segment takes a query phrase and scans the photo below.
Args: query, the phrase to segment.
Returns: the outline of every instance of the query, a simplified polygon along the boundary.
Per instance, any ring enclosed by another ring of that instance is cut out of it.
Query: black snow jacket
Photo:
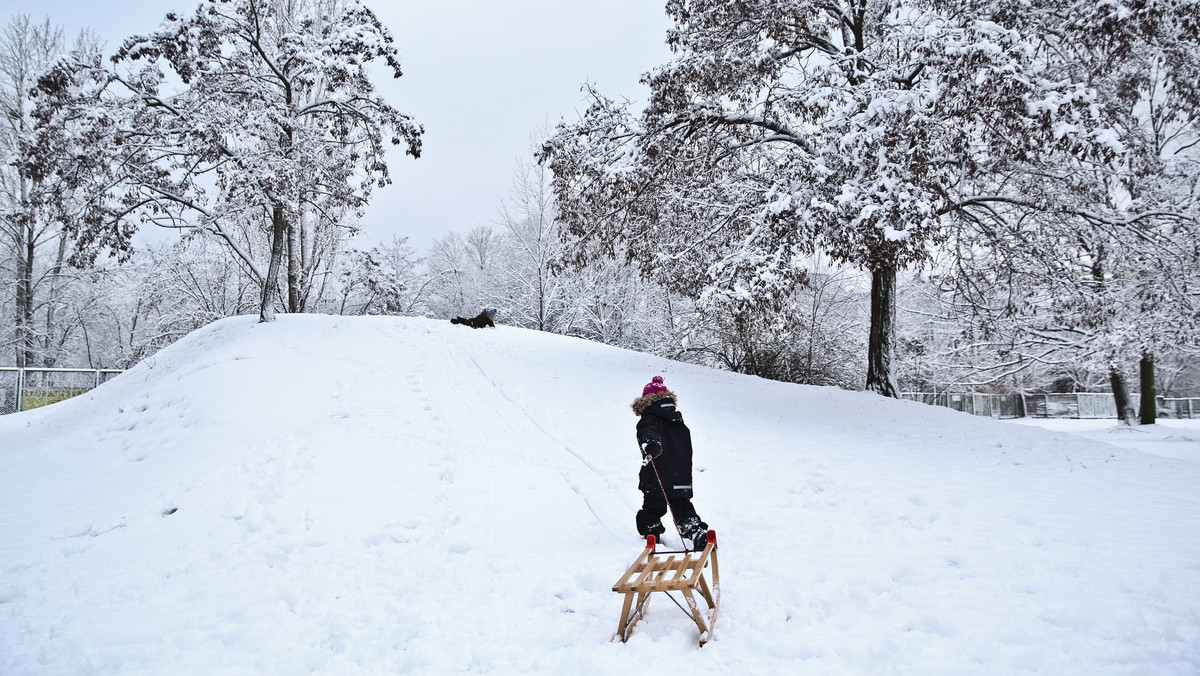
[[[480,314],[472,318],[456,317],[449,321],[453,324],[467,325],[473,328],[496,327],[491,316],[494,312],[490,313],[486,308]]]
[[[634,400],[632,408],[641,418],[636,427],[638,446],[654,456],[653,464],[648,463],[642,467],[639,477],[639,490],[660,493],[659,479],[669,498],[691,498],[693,494],[692,487],[692,446],[689,429],[684,423],[682,414],[676,409],[675,395],[670,392],[661,392]]]

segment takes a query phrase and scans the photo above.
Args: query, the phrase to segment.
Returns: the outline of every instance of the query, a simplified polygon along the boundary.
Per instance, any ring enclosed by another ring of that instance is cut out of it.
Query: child
[[[638,444],[643,454],[643,465],[639,477],[639,488],[643,493],[643,504],[636,516],[637,532],[644,536],[648,534],[661,535],[665,530],[660,518],[670,509],[676,520],[681,536],[691,540],[693,549],[704,548],[708,527],[698,516],[692,504],[692,448],[689,430],[676,406],[676,396],[665,387],[662,376],[655,376],[632,405],[633,411],[641,417],[636,427]]]
[[[480,314],[472,318],[456,317],[450,320],[452,324],[459,324],[471,326],[473,328],[495,327],[493,319],[496,313],[496,309],[485,309],[480,312]]]

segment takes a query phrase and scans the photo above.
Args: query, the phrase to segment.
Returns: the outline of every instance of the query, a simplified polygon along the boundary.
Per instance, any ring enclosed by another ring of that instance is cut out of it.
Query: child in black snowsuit
[[[493,319],[496,310],[490,310],[485,308],[480,314],[472,318],[456,317],[450,320],[452,324],[459,324],[471,326],[473,328],[495,327]]]
[[[643,494],[643,505],[635,517],[639,535],[661,534],[666,530],[660,518],[671,508],[683,538],[691,539],[693,549],[703,548],[709,527],[699,518],[692,503],[692,448],[689,430],[676,406],[676,396],[665,387],[662,376],[656,376],[644,387],[642,396],[632,403],[633,411],[641,417],[636,427],[638,444],[643,454],[643,465],[639,477],[639,489]]]

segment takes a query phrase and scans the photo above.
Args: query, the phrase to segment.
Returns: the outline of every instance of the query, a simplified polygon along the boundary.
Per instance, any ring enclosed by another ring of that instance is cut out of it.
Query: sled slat
[[[639,571],[641,566],[645,564],[652,551],[648,546],[633,564],[627,570],[620,580],[613,587],[613,592],[624,591],[624,587],[629,583],[629,578]]]
[[[660,591],[665,589],[664,585],[665,581],[664,578],[666,573],[673,569],[673,565],[675,561],[676,556],[670,556],[656,568],[656,574],[653,580],[650,584],[651,591]]]

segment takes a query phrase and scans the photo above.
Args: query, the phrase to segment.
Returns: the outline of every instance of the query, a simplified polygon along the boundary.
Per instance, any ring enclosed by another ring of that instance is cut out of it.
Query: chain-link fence
[[[1158,402],[1157,411],[1159,416],[1163,418],[1200,418],[1200,398],[1165,398],[1159,397]]]
[[[1022,417],[1024,413],[1020,395],[1014,394],[947,393],[902,393],[902,398],[933,405],[937,405],[976,415],[998,418],[1007,418]]]
[[[15,367],[0,367],[0,414],[6,414],[35,408],[66,399],[86,392],[122,372],[116,369],[19,368]]]
[[[1030,417],[1057,418],[1117,418],[1117,411],[1112,393],[1056,393],[1023,395],[1013,394],[943,393],[902,393],[902,398],[933,405],[937,405],[972,414],[997,418]],[[1169,398],[1157,397],[1157,415],[1162,418],[1200,418],[1200,398]],[[1136,406],[1139,400],[1138,392],[1132,392],[1129,399]]]
[[[1025,395],[1025,399],[1027,414],[1031,417],[1060,418],[1117,418],[1117,410],[1112,393],[1049,393],[1047,394]],[[1138,402],[1137,393],[1131,393],[1131,401]]]

